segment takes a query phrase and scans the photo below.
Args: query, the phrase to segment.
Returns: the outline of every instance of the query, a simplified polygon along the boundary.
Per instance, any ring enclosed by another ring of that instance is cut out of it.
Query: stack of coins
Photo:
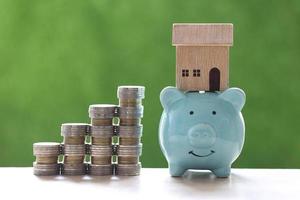
[[[142,130],[141,119],[143,116],[143,112],[142,99],[144,98],[144,94],[145,88],[142,86],[120,86],[117,93],[119,101],[119,112],[118,112],[120,120],[118,133],[119,137],[119,145],[117,149],[118,163],[116,169],[116,175],[140,175],[141,164],[139,161],[139,156],[141,156],[142,150],[142,144],[140,143],[140,139],[142,135]]]
[[[92,175],[102,176],[107,175],[139,175],[141,167],[139,160],[142,150],[141,138],[143,130],[141,119],[143,116],[143,110],[142,101],[145,89],[143,86],[120,86],[118,89],[119,106],[110,104],[97,104],[89,106],[89,116],[91,120],[91,125],[84,123],[65,123],[61,125],[61,134],[64,138],[63,144],[55,143],[35,143],[33,146],[33,152],[37,160],[33,163],[35,175],[55,175],[59,174],[66,175],[82,175],[88,173]],[[61,153],[63,156],[63,161],[59,163],[58,157]],[[114,117],[119,117],[118,123],[114,124]],[[89,157],[90,162],[84,161]],[[117,157],[117,163],[113,158]],[[118,140],[113,139],[116,135]],[[88,138],[91,141],[88,144]]]
[[[36,155],[36,160],[33,164],[34,172],[35,175],[41,176],[45,176],[56,175],[60,174],[60,166],[58,163],[58,157],[61,151],[59,143],[51,142],[42,142],[38,143],[34,143],[33,146],[33,153],[35,157]]]
[[[96,104],[89,106],[89,116],[91,119],[91,145],[89,150],[91,157],[91,163],[89,167],[89,173],[92,175],[102,176],[107,175],[113,175],[112,158],[112,139],[114,132],[113,119],[116,115],[117,106],[110,104]]]
[[[86,155],[85,137],[89,132],[90,131],[90,127],[88,124],[84,123],[65,123],[61,125],[61,135],[64,137],[64,141],[62,147],[63,152],[64,156],[62,171],[62,174],[67,175],[82,175],[86,173],[86,167],[84,163],[85,153]]]

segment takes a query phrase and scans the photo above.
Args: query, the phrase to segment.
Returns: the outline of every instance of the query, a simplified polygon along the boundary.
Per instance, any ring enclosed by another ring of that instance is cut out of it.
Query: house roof
[[[215,23],[211,24],[201,23],[174,23],[173,26],[172,44],[175,46],[233,46],[233,24],[229,23]]]

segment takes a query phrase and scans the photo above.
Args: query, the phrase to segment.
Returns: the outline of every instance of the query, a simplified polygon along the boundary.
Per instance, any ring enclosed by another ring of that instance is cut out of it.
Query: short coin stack
[[[142,152],[142,144],[140,143],[140,139],[142,135],[142,130],[141,119],[143,116],[143,112],[142,99],[144,98],[144,94],[145,88],[141,86],[120,86],[117,93],[119,101],[119,126],[118,130],[119,140],[119,145],[117,148],[118,163],[116,169],[116,175],[140,175],[141,164],[139,161],[139,157]]]
[[[67,175],[82,175],[86,173],[86,167],[84,163],[85,156],[86,152],[85,140],[85,136],[89,133],[90,127],[88,124],[82,123],[65,123],[61,125],[61,134],[64,138],[64,141],[62,146],[64,157],[63,161],[62,174]]]
[[[39,176],[43,176],[56,175],[60,174],[60,166],[58,163],[58,157],[61,152],[60,145],[59,143],[51,142],[40,142],[38,143],[34,143],[33,146],[33,153],[35,157],[36,155],[36,160],[33,164],[34,170],[34,174]]]
[[[113,175],[112,158],[112,138],[114,134],[113,118],[115,117],[116,113],[117,106],[109,104],[96,104],[89,106],[89,116],[91,119],[91,144],[89,150],[91,157],[91,162],[89,166],[89,173],[92,175],[96,175],[100,176],[107,175]]]

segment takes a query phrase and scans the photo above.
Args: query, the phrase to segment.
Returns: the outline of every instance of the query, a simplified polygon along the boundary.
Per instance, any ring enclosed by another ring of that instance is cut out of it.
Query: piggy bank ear
[[[167,87],[163,89],[160,94],[160,100],[162,105],[164,109],[166,109],[175,102],[181,99],[185,98],[185,94],[176,88],[174,87]]]
[[[230,88],[226,90],[219,95],[219,98],[224,99],[226,101],[230,102],[234,107],[235,108],[239,111],[241,111],[245,103],[246,97],[244,91],[238,88]]]

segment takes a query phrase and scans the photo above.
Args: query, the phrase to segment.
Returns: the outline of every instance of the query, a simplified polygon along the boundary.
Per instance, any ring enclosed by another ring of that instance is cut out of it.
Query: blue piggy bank
[[[160,100],[164,110],[160,121],[159,134],[160,146],[168,162],[171,176],[182,176],[187,169],[197,169],[210,170],[218,177],[229,177],[232,164],[237,158],[241,152],[243,146],[245,133],[245,126],[241,111],[245,103],[245,93],[240,88],[230,88],[222,92],[206,92],[202,93],[196,92],[183,92],[174,87],[165,87],[160,94]]]

